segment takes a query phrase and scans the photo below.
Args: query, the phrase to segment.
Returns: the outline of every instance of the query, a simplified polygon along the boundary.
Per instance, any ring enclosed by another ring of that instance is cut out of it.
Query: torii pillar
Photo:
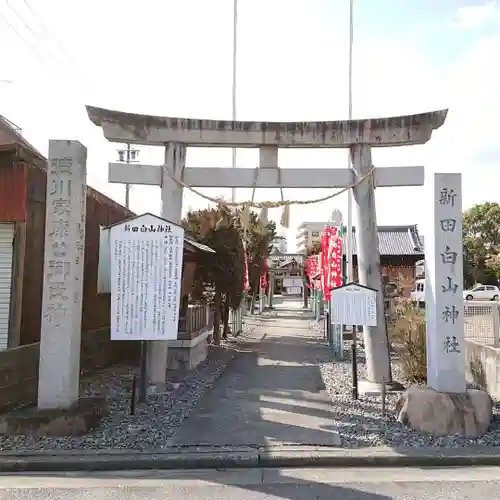
[[[175,189],[172,179],[167,180],[165,169],[182,177],[184,183],[192,187],[273,188],[344,188],[357,183],[353,190],[354,194],[357,225],[358,266],[360,283],[378,290],[377,308],[378,326],[364,328],[368,381],[378,384],[390,382],[390,363],[381,278],[375,203],[375,187],[422,186],[424,182],[424,166],[376,168],[372,173],[371,148],[423,144],[430,140],[433,131],[444,123],[448,110],[386,118],[320,122],[259,122],[225,121],[163,117],[127,113],[87,106],[88,115],[92,122],[103,129],[104,135],[109,141],[152,146],[186,147],[260,148],[260,159],[258,171],[254,168],[200,168],[186,167],[177,159],[163,166],[109,163],[109,182],[162,186],[162,198]],[[306,168],[278,170],[278,148],[350,148],[353,169],[324,169]],[[150,372],[161,378],[166,373],[166,347],[156,357]],[[181,203],[176,201],[171,213],[163,213],[165,217],[174,220],[180,218]]]

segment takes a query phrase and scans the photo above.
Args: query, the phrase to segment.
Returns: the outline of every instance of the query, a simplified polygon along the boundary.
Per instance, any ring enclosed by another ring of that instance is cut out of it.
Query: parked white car
[[[500,298],[500,291],[497,286],[489,285],[484,285],[478,284],[470,290],[464,290],[463,296],[465,300],[486,300],[495,301]]]

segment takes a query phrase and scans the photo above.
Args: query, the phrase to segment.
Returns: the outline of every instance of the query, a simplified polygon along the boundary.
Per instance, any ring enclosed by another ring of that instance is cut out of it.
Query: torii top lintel
[[[164,117],[129,113],[88,106],[87,110],[90,120],[96,125],[102,127],[104,135],[109,141],[144,145],[162,145],[168,142],[179,142],[196,147],[236,147],[249,148],[269,145],[284,148],[345,148],[355,144],[365,144],[377,147],[410,145],[426,143],[431,137],[432,131],[442,126],[446,118],[448,110],[443,110],[395,117],[352,120],[309,122],[275,122],[227,121]]]

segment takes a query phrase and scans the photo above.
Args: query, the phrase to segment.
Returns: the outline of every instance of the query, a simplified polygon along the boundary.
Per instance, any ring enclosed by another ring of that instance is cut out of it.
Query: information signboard
[[[345,285],[331,289],[331,311],[333,324],[341,324],[351,326],[377,326],[376,290],[365,286],[354,283],[349,283]]]
[[[177,340],[183,257],[184,228],[148,213],[128,221],[112,226],[110,232],[111,270],[111,340]]]

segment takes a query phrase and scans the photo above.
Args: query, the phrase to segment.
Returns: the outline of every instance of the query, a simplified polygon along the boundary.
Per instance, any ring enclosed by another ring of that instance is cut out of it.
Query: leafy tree
[[[498,256],[500,253],[500,204],[492,202],[484,202],[486,203],[476,205],[464,212],[463,219],[464,261],[464,280],[467,286],[471,286],[475,283],[492,284],[496,284],[500,276],[500,268]]]
[[[500,254],[496,254],[498,255],[491,256],[486,262],[486,266],[489,271],[494,275],[497,280],[500,276]],[[493,283],[497,285],[497,282]]]
[[[306,253],[307,257],[311,256],[312,255],[316,255],[321,253],[321,242],[319,241],[314,241],[313,243],[308,246]]]
[[[259,281],[264,265],[272,250],[272,242],[276,235],[276,225],[273,220],[264,225],[259,219],[257,214],[253,210],[250,214],[246,235],[246,244],[248,260],[249,288],[255,294],[259,289]]]
[[[241,301],[244,282],[244,250],[241,231],[237,214],[222,204],[214,208],[188,212],[187,216],[183,221],[183,225],[193,236],[196,240],[212,248],[217,253],[201,257],[196,270],[193,289],[192,293],[194,300],[202,300],[214,305],[214,335],[213,340],[216,345],[220,345],[221,337],[221,321],[223,325],[222,337],[227,338],[229,313],[230,308],[238,308]]]

